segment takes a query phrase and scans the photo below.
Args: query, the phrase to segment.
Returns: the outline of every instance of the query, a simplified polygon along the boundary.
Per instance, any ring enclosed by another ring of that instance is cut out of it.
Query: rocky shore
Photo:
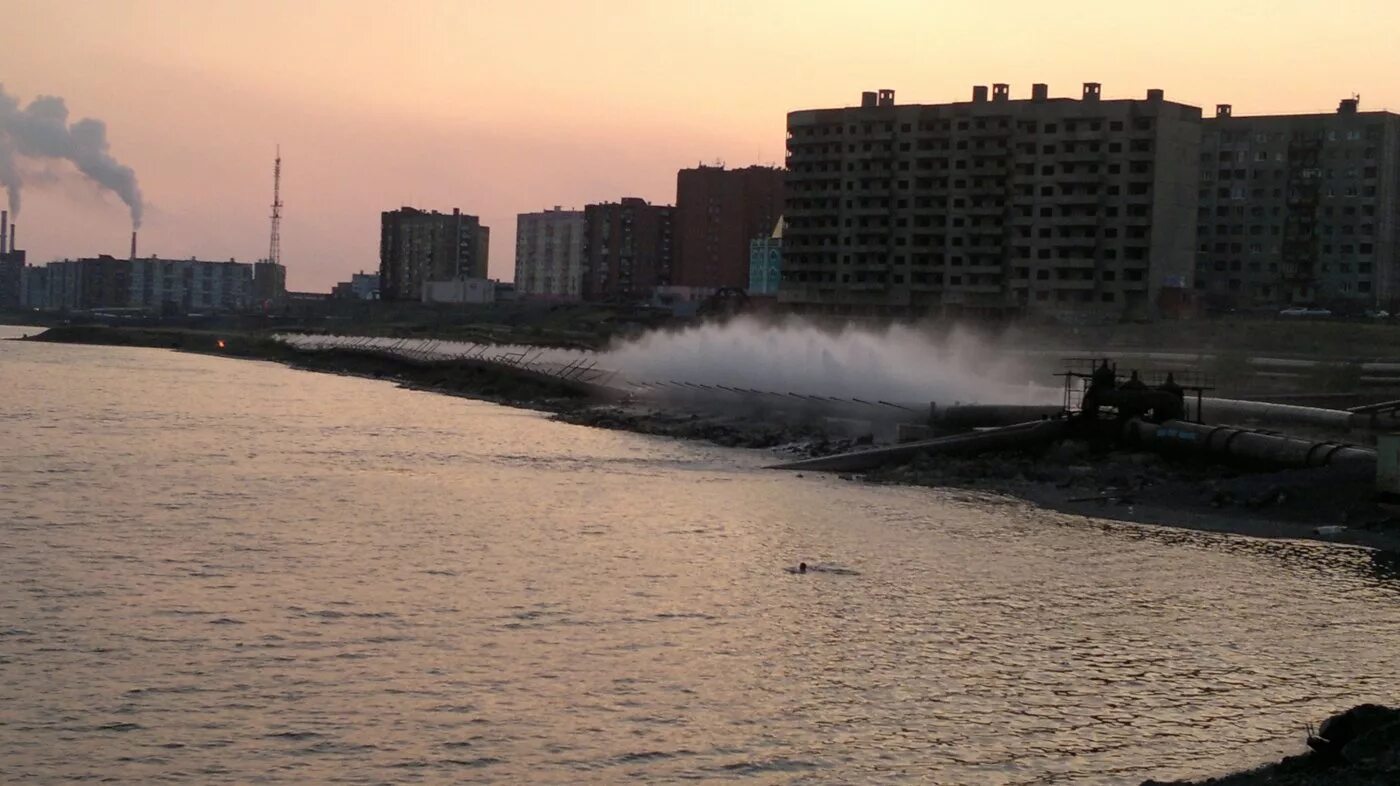
[[[1371,704],[1357,706],[1326,719],[1307,740],[1308,752],[1255,770],[1199,781],[1162,782],[1147,780],[1141,786],[1394,786],[1400,783],[1400,709]]]

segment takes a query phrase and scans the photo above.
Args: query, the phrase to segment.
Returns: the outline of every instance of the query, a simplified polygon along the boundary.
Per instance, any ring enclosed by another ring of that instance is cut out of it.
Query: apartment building
[[[755,166],[734,169],[704,165],[678,171],[675,217],[676,262],[673,284],[710,290],[722,287],[746,288],[748,282],[749,243],[755,237],[769,233],[782,213],[784,194],[784,172],[780,168]]]
[[[53,310],[136,309],[151,313],[186,314],[244,311],[251,306],[253,298],[253,265],[233,261],[177,260],[152,257],[141,259],[123,259],[102,255],[94,258],[50,262],[41,274],[29,270],[35,285],[26,289],[29,307]]]
[[[523,296],[567,300],[577,300],[582,298],[583,256],[585,229],[585,211],[564,210],[557,206],[552,209],[540,212],[518,214],[516,235],[515,282],[518,293]]]
[[[584,299],[594,301],[638,302],[648,300],[656,287],[670,285],[672,281],[674,207],[653,205],[640,198],[629,197],[613,203],[590,204],[585,207],[584,267],[581,290]]]
[[[1230,104],[1217,105],[1215,116],[1203,122],[1197,258],[1195,285],[1204,300],[1217,307],[1269,307],[1313,305],[1349,310],[1397,306],[1400,290],[1400,114],[1359,111],[1359,98],[1342,99],[1336,113],[1236,116]]]
[[[892,90],[864,93],[859,107],[794,111],[788,115],[788,167],[780,301],[797,310],[843,314],[916,315],[931,313],[1032,313],[1068,319],[1100,320],[1151,316],[1165,295],[1190,287],[1194,264],[1201,119],[1200,108],[1166,101],[1161,90],[1150,90],[1143,99],[1103,99],[1099,83],[1085,83],[1079,98],[1051,98],[1046,84],[1033,85],[1029,98],[1013,99],[1007,84],[974,87],[970,102],[897,105]]]
[[[489,244],[489,228],[480,224],[479,218],[454,208],[451,214],[404,207],[398,210],[382,212],[381,219],[380,264],[381,300],[420,301],[427,282],[475,279],[485,279],[487,275]]]

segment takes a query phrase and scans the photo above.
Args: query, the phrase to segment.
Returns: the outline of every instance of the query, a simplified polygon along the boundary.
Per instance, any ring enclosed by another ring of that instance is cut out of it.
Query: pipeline
[[[888,447],[871,449],[796,461],[772,466],[772,469],[842,472],[858,472],[911,459],[918,454],[935,455],[969,454],[995,450],[1031,447],[1050,443],[1066,436],[1071,428],[1065,419],[1035,421],[982,431],[910,442]]]
[[[941,408],[935,403],[931,403],[929,424],[951,429],[968,429],[1019,424],[1060,415],[1063,410],[1063,405],[957,405]]]
[[[1183,452],[1229,458],[1281,467],[1305,468],[1368,462],[1374,464],[1378,458],[1375,450],[1334,442],[1321,442],[1280,434],[1233,427],[1192,423],[1174,419],[1160,425],[1132,419],[1125,426],[1124,439],[1147,448],[1164,452]]]
[[[1380,431],[1400,427],[1400,419],[1394,406],[1362,407],[1352,410],[1345,410],[1241,400],[1207,398],[1202,401],[1201,413],[1196,412],[1195,402],[1188,399],[1188,411],[1195,419],[1244,425],[1281,428],[1295,427],[1335,433],[1342,435],[1354,431]]]

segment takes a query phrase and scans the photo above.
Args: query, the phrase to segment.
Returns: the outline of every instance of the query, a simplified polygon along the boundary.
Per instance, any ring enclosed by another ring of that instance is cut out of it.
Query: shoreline
[[[1400,556],[1400,519],[1370,502],[1375,478],[1322,469],[1251,473],[1216,465],[1179,464],[1152,454],[1117,452],[1097,454],[1075,445],[1062,443],[1038,454],[1010,453],[928,460],[919,457],[907,464],[839,475],[842,479],[879,485],[923,486],[994,494],[1061,514],[1133,524],[1262,538],[1304,540],[1365,548]],[[662,410],[640,405],[598,403],[565,386],[485,367],[451,363],[420,364],[345,351],[304,352],[263,337],[182,330],[85,327],[52,328],[20,340],[105,346],[141,346],[244,359],[271,361],[302,370],[392,381],[401,387],[547,413],[558,422],[759,450],[787,458],[819,456],[857,449],[865,440],[835,437],[814,424]],[[1338,500],[1354,503],[1338,514]]]

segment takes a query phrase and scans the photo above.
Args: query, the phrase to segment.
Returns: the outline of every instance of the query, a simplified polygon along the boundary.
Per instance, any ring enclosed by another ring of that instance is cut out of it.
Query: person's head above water
[[[804,562],[800,562],[797,570],[801,573],[807,572],[808,565]]]

